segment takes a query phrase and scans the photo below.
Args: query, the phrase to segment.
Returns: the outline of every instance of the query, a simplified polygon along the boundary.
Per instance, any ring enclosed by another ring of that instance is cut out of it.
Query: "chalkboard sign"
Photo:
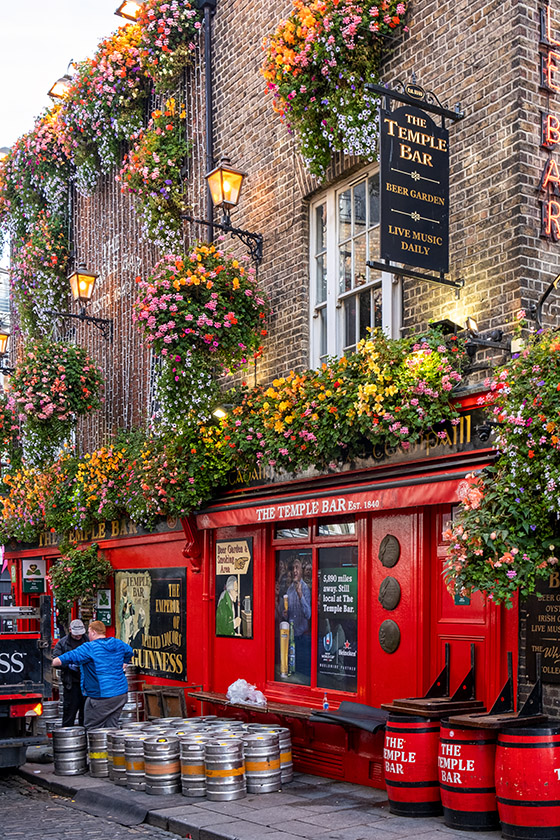
[[[537,591],[540,595],[531,595],[526,599],[525,606],[527,618],[526,647],[526,657],[528,678],[532,681],[536,679],[535,664],[536,653],[541,653],[542,679],[544,683],[560,683],[560,572],[555,571],[550,574],[549,578],[538,582]]]

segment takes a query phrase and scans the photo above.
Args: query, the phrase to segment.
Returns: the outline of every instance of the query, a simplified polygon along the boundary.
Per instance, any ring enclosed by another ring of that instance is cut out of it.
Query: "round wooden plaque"
[[[386,652],[390,654],[394,653],[399,647],[401,634],[398,626],[395,621],[389,619],[382,622],[379,629],[379,641],[382,649]]]
[[[401,590],[400,585],[394,577],[388,576],[382,582],[380,586],[378,599],[383,608],[387,610],[394,610],[400,602],[401,594]]]
[[[391,568],[397,564],[400,556],[400,544],[397,538],[391,534],[387,534],[382,541],[379,548],[379,559],[384,567]]]

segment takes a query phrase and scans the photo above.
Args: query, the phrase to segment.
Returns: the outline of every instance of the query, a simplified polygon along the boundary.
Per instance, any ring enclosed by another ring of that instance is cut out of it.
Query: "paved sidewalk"
[[[303,774],[294,773],[294,781],[280,793],[248,796],[244,799],[230,802],[209,802],[205,799],[188,798],[177,794],[156,797],[133,791],[105,780],[82,776],[55,776],[52,765],[40,765],[28,763],[18,771],[25,778],[73,801],[73,807],[108,818],[125,825],[138,825],[143,822],[191,840],[300,840],[306,838],[325,840],[407,840],[413,836],[425,840],[500,840],[499,831],[483,832],[457,831],[445,826],[441,817],[411,819],[392,815],[389,811],[385,792],[369,788]]]

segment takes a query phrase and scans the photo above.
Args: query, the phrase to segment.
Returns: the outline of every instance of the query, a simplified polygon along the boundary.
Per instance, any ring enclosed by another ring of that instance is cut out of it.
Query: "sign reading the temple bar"
[[[426,112],[416,107],[404,106],[391,110],[380,110],[381,183],[380,220],[380,255],[383,260],[400,263],[433,271],[447,273],[449,268],[449,154],[448,131],[436,124]]]
[[[537,583],[537,591],[539,595],[531,595],[526,599],[525,606],[527,616],[526,635],[526,650],[527,672],[529,679],[534,682],[536,678],[535,668],[536,654],[541,653],[542,681],[548,683],[560,683],[560,571],[553,570],[548,578]]]
[[[115,572],[116,636],[130,645],[134,651],[132,664],[137,666],[141,672],[174,679],[185,679],[186,617],[186,568],[151,568],[153,569],[119,571]]]

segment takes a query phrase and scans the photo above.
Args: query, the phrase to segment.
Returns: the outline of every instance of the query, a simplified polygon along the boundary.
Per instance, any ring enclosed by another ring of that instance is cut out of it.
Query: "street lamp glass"
[[[59,78],[52,86],[48,92],[48,96],[52,99],[64,99],[68,92],[72,81],[71,77],[67,73],[65,75]]]
[[[246,173],[240,171],[231,166],[229,159],[224,157],[217,166],[205,176],[209,186],[213,203],[215,207],[223,207],[228,209],[237,205],[239,199],[244,177]]]
[[[7,346],[10,335],[9,331],[2,327],[0,327],[0,356],[6,355],[7,350]]]
[[[468,332],[472,337],[478,335],[478,326],[477,322],[473,317],[469,316],[466,320],[466,328]]]
[[[81,265],[78,269],[71,274],[68,278],[74,300],[86,304],[91,300],[98,275],[87,270],[85,266]]]
[[[115,14],[133,22],[138,19],[143,4],[137,0],[124,0],[122,2],[115,12]]]

